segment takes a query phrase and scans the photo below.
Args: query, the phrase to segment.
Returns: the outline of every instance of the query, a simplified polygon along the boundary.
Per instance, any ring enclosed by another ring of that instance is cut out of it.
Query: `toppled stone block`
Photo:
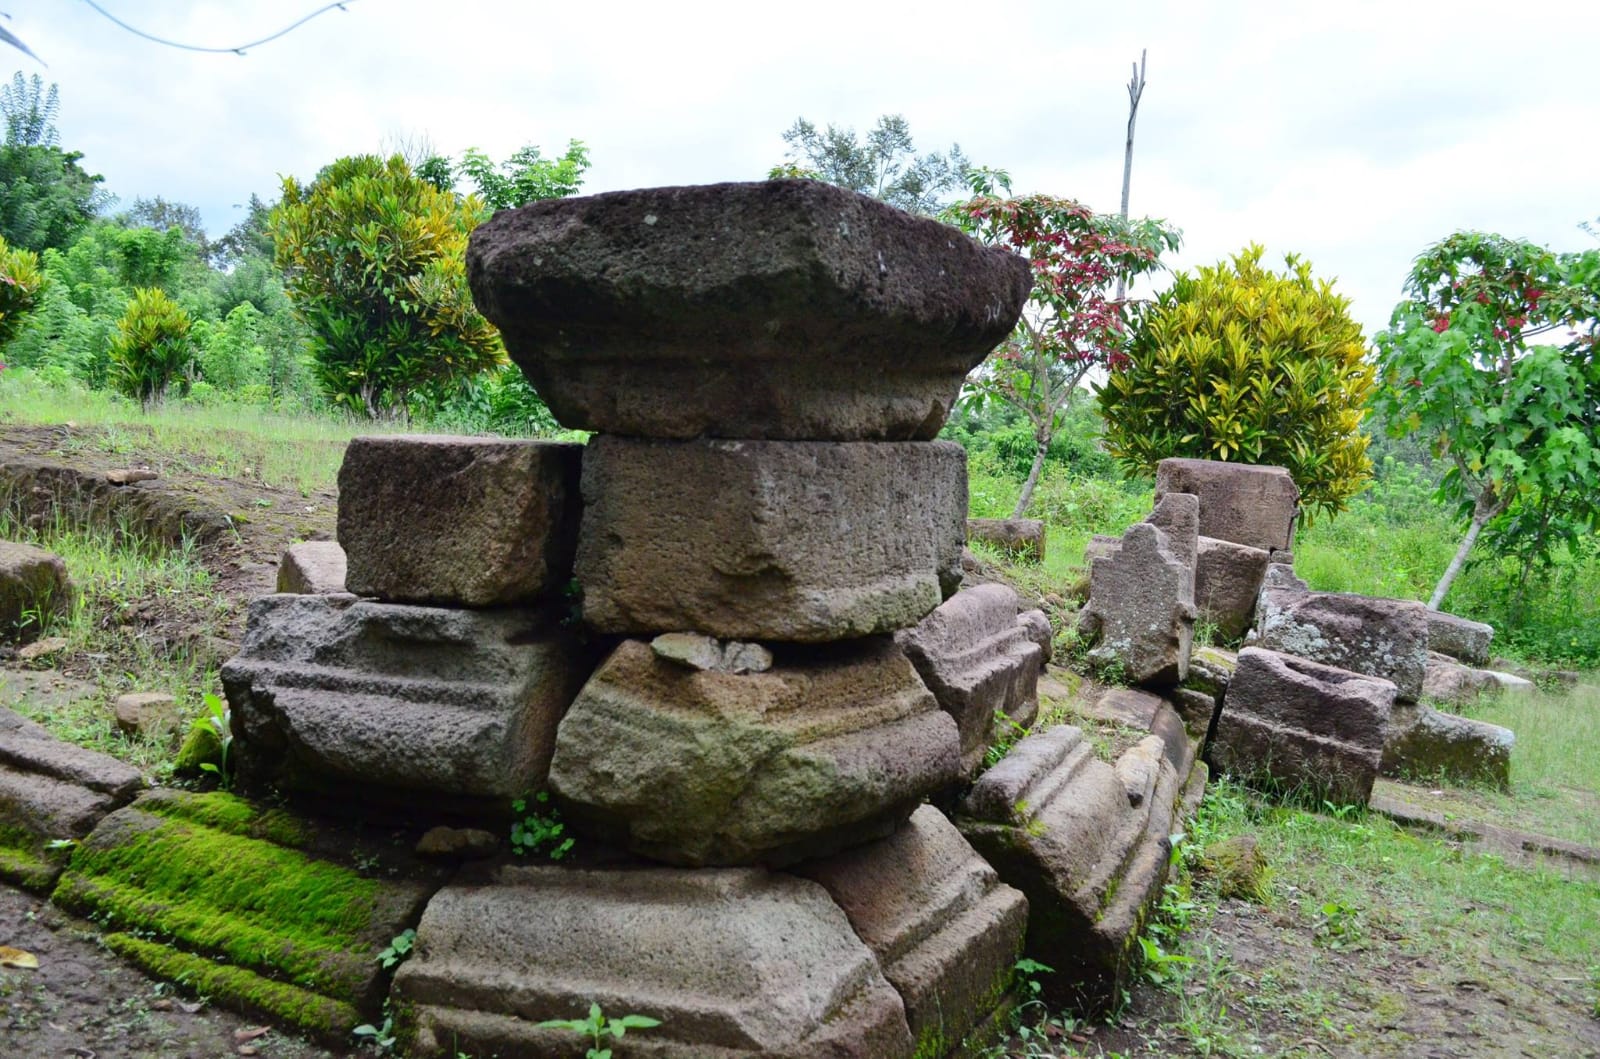
[[[1028,519],[968,518],[967,523],[967,539],[988,544],[1015,560],[1036,563],[1044,562],[1046,547],[1045,527],[1042,520]]]
[[[1027,922],[1027,901],[1020,892],[1004,884],[946,817],[932,806],[923,805],[893,836],[824,860],[807,862],[793,871],[822,885],[847,916],[852,928],[874,954],[887,980],[901,995],[918,1056],[944,1056],[994,1011],[1010,985],[1013,966],[1020,956]]]
[[[549,780],[572,826],[648,857],[685,865],[782,864],[884,836],[910,815],[922,798],[956,779],[960,771],[959,738],[954,720],[942,712],[902,652],[886,638],[783,656],[765,674],[698,671],[661,659],[643,641],[625,640],[590,678],[560,726]]]
[[[1426,613],[1428,629],[1428,648],[1473,666],[1481,667],[1488,664],[1494,630],[1491,625],[1466,619],[1442,611],[1430,610]]]
[[[78,846],[51,899],[66,909],[93,919],[108,931],[103,943],[156,976],[181,981],[224,1006],[284,1021],[327,1040],[346,1043],[354,1026],[377,1016],[385,998],[385,975],[375,957],[398,934],[416,922],[429,895],[444,881],[444,869],[429,869],[397,856],[386,836],[374,841],[347,830],[327,831],[282,810],[262,810],[226,793],[199,795],[161,789],[106,817]]]
[[[333,595],[346,592],[347,561],[344,549],[335,541],[303,541],[290,546],[281,557],[276,583],[277,592],[287,594]]]
[[[582,1018],[596,1001],[610,1014],[644,1014],[661,1025],[627,1034],[627,1054],[655,1059],[911,1059],[914,1048],[902,1001],[824,888],[808,880],[751,869],[649,869],[595,870],[510,866],[469,872],[434,896],[421,920],[412,954],[393,982],[408,1054],[423,1059],[452,1059],[463,1050],[473,1055],[564,1056],[572,1054],[572,1033],[535,1027],[539,1020]]]
[[[117,697],[113,704],[113,719],[116,729],[128,736],[142,735],[151,738],[174,734],[178,724],[176,699],[172,694],[162,692],[127,693]]]
[[[1441,712],[1425,705],[1400,705],[1393,710],[1381,766],[1385,776],[1442,779],[1453,782],[1490,784],[1504,789],[1509,787],[1511,759],[1516,737],[1511,730],[1494,724]]]
[[[1427,664],[1428,627],[1425,608],[1420,602],[1305,590],[1304,581],[1283,575],[1286,566],[1272,565],[1257,604],[1255,645],[1394,682],[1400,702],[1414,702],[1420,697]]]
[[[1467,705],[1486,695],[1498,694],[1505,689],[1494,671],[1477,669],[1461,664],[1448,655],[1430,652],[1425,674],[1421,698],[1433,702],[1454,705]]]
[[[82,839],[104,815],[128,803],[144,785],[138,770],[112,757],[59,740],[41,726],[9,710],[0,708],[0,880],[37,892],[49,892],[62,869],[66,856],[48,847],[52,841]]]
[[[1019,619],[1017,594],[1005,585],[991,584],[962,590],[932,612],[915,627],[897,634],[897,640],[940,706],[954,718],[960,733],[963,770],[969,775],[981,765],[994,737],[997,718],[1003,716],[1019,727],[1031,724],[1038,711],[1038,679],[1042,665],[1041,651]]]
[[[472,232],[467,257],[469,278],[478,308],[501,330],[507,349],[564,427],[660,439],[710,437],[803,440],[909,440],[934,438],[951,409],[966,374],[1011,332],[1032,287],[1027,263],[1009,252],[982,246],[951,228],[818,180],[644,189],[538,202],[499,214]]]
[[[526,603],[561,590],[569,583],[578,522],[578,482],[584,446],[536,440],[414,435],[356,437],[349,444],[339,474],[338,538],[347,555],[346,584],[350,592],[387,601],[479,607]]]
[[[980,777],[963,803],[956,823],[974,847],[994,867],[1002,881],[1022,891],[1028,899],[1027,955],[1056,969],[1040,979],[1047,999],[1083,1010],[1103,1010],[1118,1001],[1140,954],[1137,936],[1166,879],[1178,782],[1158,736],[1148,736],[1110,766],[1099,759],[1079,728],[1062,725],[1018,742],[1007,757]]]
[[[912,626],[944,599],[942,584],[959,585],[967,490],[964,451],[955,443],[665,442],[601,436],[589,444],[583,471],[584,512],[577,559],[585,622],[598,631],[631,635],[690,630],[733,640],[817,642],[861,637]]]
[[[421,808],[443,808],[449,798],[502,801],[543,785],[559,720],[589,672],[588,656],[551,617],[526,609],[475,611],[357,601],[352,597],[273,595],[253,601],[240,654],[223,666],[222,679],[232,709],[239,768],[248,781],[269,781],[289,789],[341,795],[363,804],[389,802]]]
[[[1172,703],[1162,696],[1131,688],[1110,688],[1082,708],[1082,716],[1158,736],[1162,742],[1163,753],[1181,782],[1186,780],[1195,759],[1195,745],[1182,718]]]
[[[16,642],[28,643],[37,639],[48,620],[71,605],[73,591],[64,560],[53,553],[30,545],[0,540],[0,637]]]
[[[1325,665],[1296,656],[1252,647],[1241,651],[1208,751],[1213,765],[1249,781],[1269,780],[1294,787],[1306,787],[1331,801],[1366,805],[1381,763],[1396,691],[1393,682]]]
[[[771,652],[760,644],[726,641],[694,633],[665,633],[651,640],[651,648],[660,657],[695,669],[734,673],[766,672],[774,662]]]
[[[1230,642],[1238,641],[1250,629],[1268,565],[1269,553],[1261,549],[1208,537],[1199,537],[1195,573],[1195,601],[1201,620],[1214,624],[1219,634]]]
[[[1167,493],[1190,493],[1199,498],[1199,535],[1266,550],[1291,548],[1299,491],[1286,468],[1201,459],[1169,458],[1158,463],[1155,493],[1158,502]]]
[[[1193,599],[1194,573],[1173,551],[1164,532],[1149,523],[1138,523],[1127,530],[1115,556],[1094,559],[1091,569],[1091,596],[1083,611],[1086,630],[1098,641],[1089,656],[1091,663],[1103,669],[1117,666],[1128,683],[1168,686],[1181,682],[1186,674],[1196,612]]]
[[[1114,557],[1120,551],[1121,543],[1121,537],[1100,534],[1094,534],[1085,547],[1084,564],[1089,567],[1096,558],[1107,558]]]
[[[1041,655],[1041,667],[1049,663],[1053,656],[1054,630],[1044,610],[1032,609],[1021,612],[1017,619],[1026,636],[1040,647]]]
[[[1169,547],[1177,558],[1191,569],[1195,568],[1198,547],[1199,499],[1191,493],[1170,492],[1157,497],[1152,512],[1144,521],[1161,529],[1165,535]]]

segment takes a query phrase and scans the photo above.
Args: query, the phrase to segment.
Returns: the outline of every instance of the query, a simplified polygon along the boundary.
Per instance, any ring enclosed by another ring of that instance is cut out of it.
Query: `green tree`
[[[183,239],[192,246],[201,261],[208,261],[213,253],[211,242],[206,233],[203,219],[198,208],[181,202],[169,201],[158,195],[153,198],[136,198],[130,208],[117,219],[128,228],[147,228],[164,233],[175,228],[180,231]]]
[[[285,274],[288,295],[309,330],[318,383],[331,400],[372,417],[407,413],[407,397],[419,390],[476,373],[501,362],[505,358],[497,331],[476,311],[466,281],[464,253],[468,234],[488,213],[476,196],[460,199],[418,178],[399,154],[386,160],[369,155],[342,158],[322,170],[308,186],[286,177],[282,202],[272,216],[276,261]]]
[[[187,382],[196,353],[189,316],[171,298],[158,288],[141,288],[134,291],[126,312],[119,322],[111,353],[111,382],[121,393],[139,400],[145,408],[164,399],[173,381]]]
[[[829,124],[823,132],[801,117],[782,135],[790,150],[786,158],[769,172],[769,178],[814,178],[875,197],[906,211],[931,216],[946,206],[951,194],[966,192],[971,165],[957,144],[946,154],[932,153],[917,156],[907,120],[902,115],[884,115],[862,140],[853,129]]]
[[[1524,580],[1529,561],[1600,526],[1600,359],[1595,351],[1600,328],[1600,251],[1561,255],[1526,241],[1471,231],[1455,233],[1418,256],[1406,282],[1407,299],[1395,308],[1389,328],[1374,337],[1383,384],[1374,403],[1394,435],[1420,433],[1449,464],[1440,486],[1442,499],[1458,504],[1469,525],[1458,550],[1433,591],[1428,606],[1440,606],[1483,529],[1498,523],[1502,546],[1524,551]],[[1566,339],[1559,343],[1530,343],[1544,334]]]
[[[53,83],[46,91],[38,75],[27,81],[18,72],[9,85],[0,87],[0,114],[5,120],[6,139],[0,146],[0,236],[15,246],[37,251],[67,245],[113,199],[98,186],[104,178],[86,173],[78,164],[83,154],[60,150],[54,120],[59,108],[58,89]]]
[[[27,317],[37,306],[46,281],[37,255],[25,249],[8,247],[4,239],[0,237],[0,346],[4,346],[18,333]]]
[[[1286,466],[1300,489],[1302,505],[1327,513],[1339,512],[1372,477],[1367,440],[1360,427],[1375,381],[1359,325],[1349,316],[1349,300],[1334,293],[1331,281],[1314,279],[1310,263],[1290,254],[1283,274],[1261,267],[1262,247],[1252,245],[1229,261],[1176,276],[1173,285],[1142,313],[1125,361],[1114,362],[1100,393],[1108,449],[1129,469],[1146,474],[1167,457],[1204,458]]]
[[[493,211],[517,207],[538,200],[571,196],[580,190],[584,174],[590,165],[587,149],[582,142],[574,139],[569,142],[566,153],[558,158],[543,158],[538,147],[530,145],[522,147],[498,165],[478,148],[467,148],[454,170],[472,183],[478,197]]]

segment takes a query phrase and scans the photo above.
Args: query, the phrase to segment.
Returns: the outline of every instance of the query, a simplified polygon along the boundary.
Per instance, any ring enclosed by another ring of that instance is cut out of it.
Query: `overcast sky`
[[[1367,329],[1384,325],[1412,256],[1459,228],[1482,228],[1572,251],[1597,244],[1576,226],[1600,212],[1600,0],[1548,0],[1544,3],[1388,2],[1067,2],[891,3],[869,0],[781,3],[354,0],[243,56],[194,54],[146,42],[116,27],[79,0],[6,0],[7,26],[49,65],[0,48],[14,67],[61,85],[60,139],[125,202],[157,194],[198,206],[214,235],[236,222],[251,191],[275,199],[285,173],[306,179],[336,157],[425,138],[441,154],[478,146],[497,159],[530,142],[556,155],[575,137],[592,151],[586,191],[759,178],[786,153],[781,134],[797,117],[866,129],[883,113],[904,114],[922,151],[960,145],[973,161],[1011,171],[1016,189],[1074,197],[1106,212],[1118,207],[1130,64],[1148,48],[1148,85],[1139,111],[1131,211],[1172,220],[1186,232],[1177,266],[1210,263],[1253,241],[1306,256],[1348,296]],[[99,0],[106,9],[142,30],[187,43],[229,47],[271,33],[321,5],[322,0]]]

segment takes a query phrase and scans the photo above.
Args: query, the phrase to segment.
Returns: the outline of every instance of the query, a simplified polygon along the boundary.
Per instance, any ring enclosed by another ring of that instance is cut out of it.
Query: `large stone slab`
[[[1395,693],[1393,682],[1325,665],[1295,656],[1254,647],[1241,650],[1208,751],[1213,765],[1245,779],[1306,788],[1321,797],[1343,803],[1366,804],[1382,760]]]
[[[665,442],[599,436],[588,445],[583,474],[584,513],[577,560],[585,622],[603,633],[639,634],[691,630],[727,639],[816,642],[860,637],[913,626],[959,584],[967,491],[964,451],[952,442],[850,443],[705,441]]]
[[[1158,501],[1166,493],[1191,493],[1199,498],[1199,534],[1264,550],[1290,550],[1299,492],[1286,468],[1200,459],[1168,458],[1158,463],[1155,494]]]
[[[0,638],[21,642],[30,642],[38,638],[47,620],[68,608],[72,600],[72,588],[64,560],[54,553],[30,545],[0,540]]]
[[[899,648],[885,637],[826,650],[780,652],[768,672],[740,674],[697,670],[660,658],[644,641],[625,640],[593,675],[560,725],[549,782],[573,826],[652,858],[686,865],[783,864],[886,835],[913,811],[921,799],[956,779],[960,772],[959,738],[954,720],[940,709]]]
[[[443,808],[450,799],[503,801],[543,785],[559,720],[589,672],[587,654],[551,616],[524,609],[475,611],[359,601],[350,596],[272,595],[252,602],[241,653],[223,666],[222,681],[232,709],[238,764],[247,782],[268,781],[289,789],[334,794],[363,804],[390,802],[426,809]]]
[[[338,538],[347,555],[346,584],[350,592],[389,601],[482,607],[523,603],[564,588],[569,581],[578,519],[578,485],[583,446],[535,440],[419,435],[358,436],[349,443],[339,474]]]
[[[1287,567],[1277,564],[1270,566],[1257,605],[1255,645],[1394,682],[1400,702],[1415,702],[1420,697],[1426,672],[1429,635],[1426,610],[1420,602],[1306,590],[1304,582],[1285,573]]]
[[[940,811],[927,804],[916,811],[906,825],[886,839],[829,858],[798,865],[793,871],[822,885],[844,911],[857,935],[864,941],[903,1000],[918,1056],[944,1056],[994,1011],[1010,985],[1012,969],[1021,952],[1027,920],[1027,902],[1020,892],[1004,884]]]
[[[1494,630],[1491,625],[1466,619],[1442,611],[1428,610],[1427,615],[1429,649],[1452,657],[1471,666],[1481,667],[1488,664]]]
[[[1018,518],[968,518],[967,523],[967,541],[980,541],[994,547],[1015,560],[1037,563],[1044,562],[1046,547],[1046,534],[1043,520]]]
[[[1089,656],[1091,663],[1131,683],[1165,687],[1179,683],[1186,675],[1195,617],[1193,568],[1179,557],[1184,548],[1172,549],[1166,534],[1152,523],[1139,523],[1128,528],[1115,555],[1096,558],[1091,562],[1090,597],[1084,609],[1082,623],[1096,643]]]
[[[1047,999],[1082,1010],[1104,1010],[1119,1001],[1140,952],[1137,937],[1164,883],[1170,860],[1170,838],[1179,783],[1158,736],[1148,736],[1110,765],[1099,759],[1079,728],[1062,725],[1019,741],[1004,760],[981,776],[963,803],[957,821],[961,831],[1006,883],[1024,892],[1030,905],[1026,953],[1056,971],[1041,978]]]
[[[882,975],[878,962],[822,887],[803,879],[751,869],[563,869],[549,866],[469,871],[434,897],[422,918],[412,955],[396,974],[394,986],[410,1055],[422,1059],[452,1059],[460,1053],[563,1059],[575,1054],[572,1033],[534,1027],[541,1020],[583,1018],[596,1002],[608,1015],[639,1014],[661,1021],[657,1027],[627,1033],[624,1055],[652,1059],[910,1059],[915,1050],[901,999]]]
[[[1486,722],[1445,713],[1426,705],[1401,705],[1393,710],[1381,765],[1383,775],[1445,782],[1489,784],[1503,789],[1509,787],[1512,755],[1516,735],[1509,729]]]
[[[1203,536],[1198,539],[1195,579],[1195,601],[1202,620],[1215,624],[1219,636],[1236,643],[1251,627],[1269,560],[1269,553],[1261,549]]]
[[[564,426],[625,435],[674,438],[716,437],[806,440],[931,440],[944,422],[966,374],[1011,331],[1032,287],[1027,262],[1005,251],[981,246],[955,230],[816,180],[645,189],[546,201],[499,213],[472,233],[467,258],[469,278],[479,309],[502,330],[507,349]]]
[[[963,767],[969,775],[981,765],[1001,715],[1022,728],[1032,723],[1038,712],[1038,679],[1044,660],[1031,619],[1020,618],[1017,593],[1005,585],[989,584],[961,590],[911,629],[897,633],[897,640],[942,708],[954,718],[960,731]]]
[[[47,892],[54,885],[66,858],[48,845],[53,841],[82,839],[102,817],[130,801],[144,785],[138,770],[109,756],[57,739],[41,726],[7,709],[0,708],[0,880],[38,892]]]
[[[324,595],[346,593],[347,560],[343,548],[335,541],[303,541],[287,547],[280,560],[275,589],[280,593]]]

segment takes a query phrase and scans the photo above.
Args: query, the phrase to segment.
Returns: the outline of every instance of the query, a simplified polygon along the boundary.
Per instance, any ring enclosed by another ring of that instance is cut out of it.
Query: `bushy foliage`
[[[4,345],[17,334],[27,316],[37,306],[45,281],[38,255],[25,249],[8,247],[4,239],[0,237],[0,345]]]
[[[929,215],[939,212],[948,200],[947,194],[964,189],[971,166],[957,144],[946,154],[917,155],[908,122],[902,115],[883,115],[863,139],[851,128],[828,124],[823,132],[801,117],[782,135],[790,150],[786,158],[768,172],[769,178],[799,178],[820,180],[881,199],[908,212]]]
[[[1147,474],[1165,457],[1193,457],[1285,466],[1300,486],[1302,507],[1333,513],[1364,489],[1372,474],[1367,439],[1360,428],[1375,381],[1358,324],[1350,317],[1348,300],[1334,293],[1330,281],[1314,279],[1309,262],[1288,254],[1284,274],[1261,267],[1262,247],[1251,246],[1229,261],[1176,276],[1174,284],[1143,312],[1125,361],[1114,364],[1100,393],[1108,449],[1130,470]]]
[[[190,318],[171,298],[158,288],[140,288],[135,291],[121,320],[111,350],[111,381],[117,390],[147,406],[163,399],[174,381],[187,381],[195,357]]]
[[[563,430],[518,367],[509,364],[464,380],[447,393],[437,395],[416,411],[435,428],[455,433],[490,433],[513,436],[554,436]]]
[[[545,159],[537,146],[526,145],[497,165],[488,155],[476,148],[467,149],[452,170],[471,181],[478,196],[490,210],[495,211],[521,206],[537,200],[572,196],[580,189],[584,174],[590,164],[586,147],[580,140],[570,140],[564,156]]]

